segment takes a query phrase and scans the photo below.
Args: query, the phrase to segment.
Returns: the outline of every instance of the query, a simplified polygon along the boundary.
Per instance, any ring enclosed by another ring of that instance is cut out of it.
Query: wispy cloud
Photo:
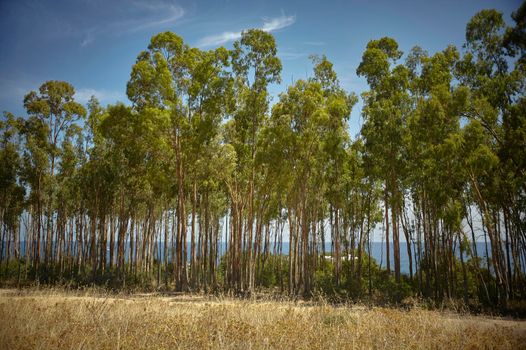
[[[295,16],[287,16],[283,15],[281,16],[276,18],[270,19],[265,19],[264,17],[264,24],[261,29],[264,31],[270,32],[284,28],[291,25],[295,22]]]
[[[305,41],[304,43],[305,45],[316,46],[324,46],[325,44],[325,42],[321,41]]]
[[[23,97],[31,91],[37,91],[41,83],[38,83],[30,79],[26,79],[23,77],[19,77],[16,79],[12,79],[0,78],[0,109],[1,107],[0,113],[5,109],[9,110],[17,114],[20,113],[24,113],[23,103]],[[126,103],[128,101],[126,95],[122,91],[105,89],[85,88],[76,89],[74,97],[76,101],[82,104],[86,104],[90,100],[92,96],[95,96],[103,105],[116,103],[118,101]]]
[[[224,44],[228,42],[236,40],[240,38],[242,34],[242,31],[228,31],[219,34],[207,36],[203,38],[198,42],[197,46],[202,47],[215,46]],[[263,25],[258,28],[264,31],[271,32],[287,27],[295,23],[296,17],[294,16],[289,16],[281,15],[280,17],[272,18],[263,18]]]
[[[278,56],[283,60],[293,60],[308,56],[307,55],[307,54],[303,52],[299,52],[293,49],[289,49],[286,48],[282,49],[278,49]]]
[[[185,10],[179,5],[169,0],[157,0],[159,1],[141,2],[133,2],[124,4],[119,9],[112,8],[107,17],[96,25],[86,29],[83,32],[83,37],[80,43],[82,48],[92,43],[98,36],[105,35],[118,36],[153,28],[157,28],[175,23],[181,19],[185,14]]]
[[[101,103],[105,104],[110,103],[114,103],[118,101],[124,102],[126,100],[126,96],[122,92],[118,91],[102,89],[85,88],[81,88],[76,91],[74,98],[78,102],[84,104],[90,100],[92,96],[95,96]]]
[[[85,47],[92,43],[94,41],[95,37],[93,33],[93,31],[87,31],[84,35],[84,37],[81,42],[80,46],[83,47]]]
[[[197,45],[199,47],[204,47],[220,45],[225,44],[225,43],[239,39],[241,36],[241,31],[237,32],[224,32],[220,34],[217,35],[213,35],[205,37],[200,40]]]
[[[0,78],[0,99],[13,99],[20,100],[31,91],[38,91],[40,84],[34,81],[21,77],[17,79],[12,79]],[[84,103],[88,102],[93,95],[101,102],[106,103],[114,103],[118,101],[126,102],[126,96],[122,91],[104,89],[84,88],[76,89],[74,97],[77,102]]]

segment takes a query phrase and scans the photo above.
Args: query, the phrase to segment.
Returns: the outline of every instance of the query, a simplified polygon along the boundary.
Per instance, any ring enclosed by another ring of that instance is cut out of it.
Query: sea
[[[385,268],[387,264],[387,258],[385,242],[371,242],[370,247],[372,252],[371,256],[381,268]],[[409,255],[407,251],[407,246],[406,242],[400,242],[400,265],[401,273],[405,274],[409,274]],[[477,242],[476,244],[478,256],[482,259],[482,263],[486,262],[486,257],[491,257],[491,253],[489,244],[487,248],[488,255],[486,256],[486,246],[484,242]],[[158,250],[155,250],[156,255],[161,261],[163,257],[164,243],[162,242],[157,242]],[[413,272],[416,270],[415,263],[417,253],[417,248],[416,244],[412,244],[411,246],[413,258]],[[391,241],[390,243],[390,261],[391,270],[394,266],[394,247]],[[290,247],[290,242],[282,242],[282,254],[288,255]],[[226,242],[220,242],[219,247],[219,256],[222,256],[226,250]],[[7,246],[6,242],[0,242],[2,255],[5,256]],[[329,242],[325,244],[325,252],[327,256],[331,251],[331,243]],[[24,240],[21,244],[21,254],[25,255],[26,242]],[[129,243],[126,243],[125,259],[127,260],[129,256]],[[187,244],[188,260],[190,257],[190,243]],[[460,253],[457,246],[455,254],[458,258]],[[273,242],[270,242],[270,249],[272,252]],[[464,257],[467,261],[468,256],[464,253]],[[368,247],[367,244],[365,252],[368,253]],[[107,252],[109,258],[110,253],[108,247]],[[42,249],[44,249],[44,245],[42,245]]]

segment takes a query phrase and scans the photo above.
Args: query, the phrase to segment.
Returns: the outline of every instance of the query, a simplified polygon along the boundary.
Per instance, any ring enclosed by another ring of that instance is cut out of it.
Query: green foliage
[[[425,297],[440,301],[455,297],[473,305],[498,304],[504,310],[508,301],[524,298],[526,291],[523,265],[526,200],[525,4],[513,13],[514,26],[508,26],[500,12],[483,9],[468,22],[463,50],[450,46],[431,55],[416,45],[405,57],[394,38],[385,37],[368,41],[356,71],[370,86],[363,94],[363,124],[359,135],[349,135],[348,123],[359,96],[342,88],[333,65],[326,56],[312,56],[313,76],[287,86],[270,111],[270,84],[280,84],[282,67],[273,35],[260,29],[246,30],[230,51],[222,47],[207,51],[189,46],[174,32],[157,33],[133,65],[126,92],[132,105],[120,103],[103,107],[93,96],[85,108],[74,100],[75,89],[67,82],[49,80],[23,98],[27,116],[21,119],[5,112],[0,122],[0,227],[1,243],[0,272],[2,281],[59,283],[67,280],[82,286],[94,283],[112,288],[128,287],[169,288],[175,283],[176,290],[227,290],[249,295],[256,288],[278,288],[295,296],[323,294],[334,300],[368,298],[384,303],[401,303],[407,297]],[[394,246],[394,275],[382,269],[364,252],[382,221],[384,235]],[[401,234],[416,252],[411,277],[400,273]],[[475,255],[476,242],[483,236],[491,256],[482,260]],[[289,242],[290,250],[286,257],[279,248],[269,254],[270,241]],[[319,247],[330,241],[334,257],[320,257]],[[228,239],[228,251],[222,255],[218,248]],[[453,252],[460,247],[464,261],[459,261]],[[31,248],[22,254],[22,241]]]

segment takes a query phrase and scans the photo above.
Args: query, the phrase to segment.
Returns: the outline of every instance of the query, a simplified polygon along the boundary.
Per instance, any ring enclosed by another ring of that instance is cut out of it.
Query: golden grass
[[[265,349],[270,348],[293,349],[380,349],[384,348],[407,349],[459,348],[476,349],[490,348],[507,349],[526,349],[526,322],[449,314],[419,309],[408,311],[382,308],[342,307],[286,302],[265,302],[211,299],[202,297],[136,295],[128,296],[89,295],[52,291],[45,292],[2,290],[0,294],[0,349],[220,349]]]

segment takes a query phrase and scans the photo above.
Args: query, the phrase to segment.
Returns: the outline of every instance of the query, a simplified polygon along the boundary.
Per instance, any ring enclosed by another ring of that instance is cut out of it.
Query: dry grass
[[[136,295],[132,296],[85,295],[53,291],[40,292],[36,291],[24,292],[4,290],[0,292],[0,349],[194,349],[208,348],[219,349],[261,349],[272,348],[295,349],[347,349],[388,348],[405,349],[462,348],[473,349],[486,348],[515,349],[526,348],[526,322],[449,314],[418,309],[407,311],[379,308],[336,307],[325,305],[314,305],[283,302],[261,302],[233,300],[213,300],[202,297]]]

